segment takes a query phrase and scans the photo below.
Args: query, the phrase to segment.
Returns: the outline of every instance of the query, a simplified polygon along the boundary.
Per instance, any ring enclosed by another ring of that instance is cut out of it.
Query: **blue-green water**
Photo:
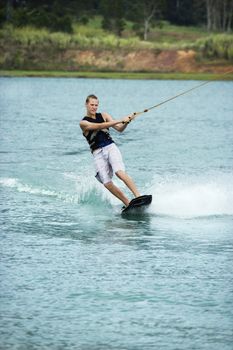
[[[95,93],[100,98],[100,111],[107,111],[117,118],[152,106],[161,101],[198,84],[193,81],[145,81],[15,78],[1,78],[0,82],[1,148],[1,283],[0,298],[1,326],[0,349],[9,349],[116,350],[189,349],[231,350],[233,341],[233,159],[233,82],[215,82],[140,116],[121,135],[112,130],[112,135],[122,152],[128,172],[135,180],[142,194],[153,194],[153,203],[144,216],[124,218],[120,215],[121,203],[113,197],[95,180],[91,154],[79,128],[79,120],[85,115],[84,100],[89,93]],[[128,193],[119,180],[115,182]]]

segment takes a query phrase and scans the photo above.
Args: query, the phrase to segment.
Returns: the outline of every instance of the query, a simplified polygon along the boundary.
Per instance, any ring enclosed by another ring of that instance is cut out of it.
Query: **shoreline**
[[[0,77],[37,77],[66,78],[74,78],[107,79],[116,79],[153,80],[216,80],[233,81],[233,70],[229,74],[223,73],[166,73],[144,72],[101,72],[99,71],[95,72],[69,71],[33,70],[0,70]]]

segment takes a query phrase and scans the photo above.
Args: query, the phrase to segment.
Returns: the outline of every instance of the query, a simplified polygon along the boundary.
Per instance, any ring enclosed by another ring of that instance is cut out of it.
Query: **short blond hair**
[[[88,95],[86,99],[86,103],[88,103],[90,99],[94,99],[98,100],[98,97],[93,94],[89,94],[91,95]]]

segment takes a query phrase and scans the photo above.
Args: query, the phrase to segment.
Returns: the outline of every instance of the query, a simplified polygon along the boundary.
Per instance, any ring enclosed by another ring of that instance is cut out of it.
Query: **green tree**
[[[161,0],[136,0],[132,2],[128,0],[127,5],[127,16],[128,18],[136,23],[138,28],[140,28],[142,32],[142,36],[144,40],[148,40],[148,34],[150,30],[151,24],[160,18],[163,10],[165,1]]]
[[[205,0],[206,10],[207,25],[207,29],[210,31],[222,30],[223,31],[231,31],[232,27],[233,13],[233,0]]]
[[[194,25],[197,19],[195,16],[195,0],[167,0],[166,3],[166,18],[172,23],[179,25],[187,25],[185,26]],[[203,8],[203,4],[202,2],[202,6]]]
[[[82,0],[45,0],[8,0],[5,4],[0,7],[0,17],[2,12],[7,14],[5,17],[5,21],[10,21],[16,26],[29,25],[33,25],[37,27],[46,27],[53,31],[59,31],[72,32],[72,21],[76,20],[82,17],[84,13],[91,13],[94,6],[94,0],[86,0],[85,2]]]
[[[99,10],[103,17],[102,26],[104,29],[112,31],[116,34],[120,36],[121,36],[122,32],[124,29],[125,24],[124,17],[124,0],[112,0],[111,2],[107,0],[101,0]]]

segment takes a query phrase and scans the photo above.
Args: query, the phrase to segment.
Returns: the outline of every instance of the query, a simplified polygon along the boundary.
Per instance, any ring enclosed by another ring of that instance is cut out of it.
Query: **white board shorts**
[[[125,168],[120,150],[118,148],[115,143],[106,146],[98,149],[93,152],[94,161],[96,172],[96,176],[97,180],[104,184],[111,182],[114,173],[121,170],[125,172]]]

